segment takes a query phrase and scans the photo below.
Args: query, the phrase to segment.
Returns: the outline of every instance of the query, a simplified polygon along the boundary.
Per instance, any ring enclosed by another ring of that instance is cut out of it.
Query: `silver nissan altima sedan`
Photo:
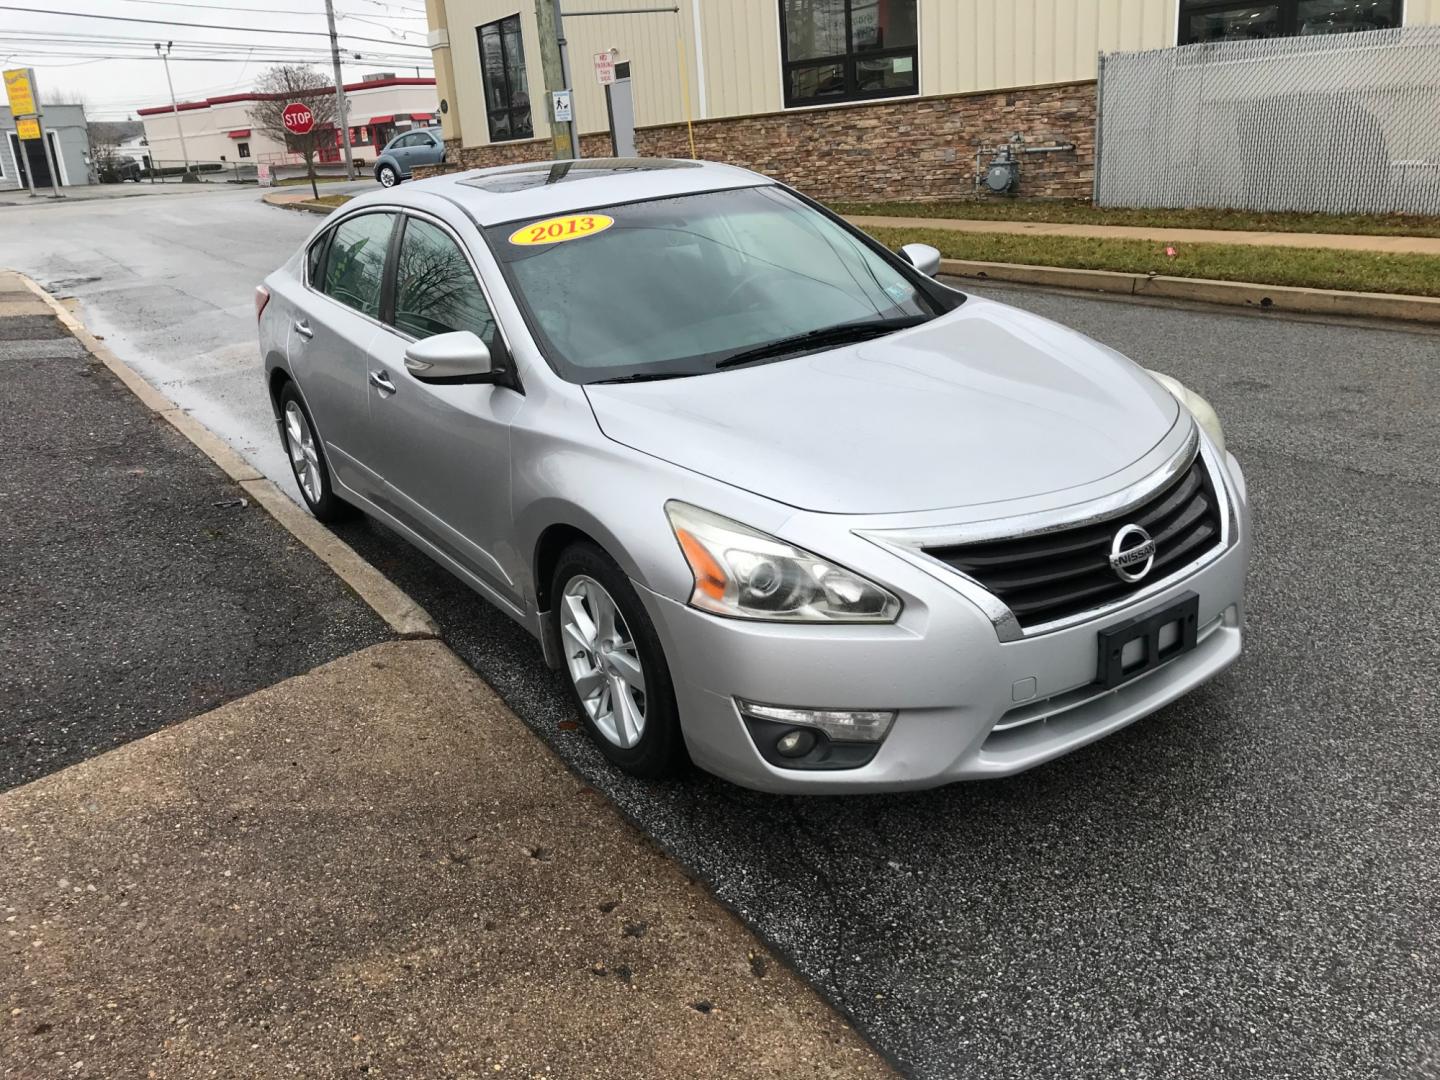
[[[1209,404],[1182,385],[1058,324],[936,282],[939,253],[917,244],[894,254],[795,191],[754,173],[718,164],[648,159],[531,164],[453,174],[358,198],[335,214],[257,292],[260,348],[277,420],[304,502],[324,522],[358,509],[385,523],[533,633],[550,665],[567,673],[586,726],[612,763],[639,776],[663,776],[685,760],[757,790],[816,793],[907,789],[1016,773],[1108,735],[1215,676],[1240,656],[1249,519],[1244,478]]]

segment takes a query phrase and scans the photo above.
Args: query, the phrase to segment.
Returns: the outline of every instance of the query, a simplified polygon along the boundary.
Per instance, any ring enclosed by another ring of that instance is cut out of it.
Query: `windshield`
[[[563,377],[578,382],[701,374],[731,364],[778,358],[844,342],[844,324],[859,324],[855,340],[933,317],[937,308],[899,271],[858,237],[779,187],[761,186],[602,207],[531,222],[515,222],[487,229],[488,239],[546,357]]]

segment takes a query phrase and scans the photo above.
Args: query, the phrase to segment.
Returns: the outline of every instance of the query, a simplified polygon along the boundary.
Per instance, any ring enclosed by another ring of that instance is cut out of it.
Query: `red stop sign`
[[[282,112],[282,118],[287,131],[298,136],[310,133],[314,126],[314,115],[310,107],[302,103],[297,102],[286,105]]]

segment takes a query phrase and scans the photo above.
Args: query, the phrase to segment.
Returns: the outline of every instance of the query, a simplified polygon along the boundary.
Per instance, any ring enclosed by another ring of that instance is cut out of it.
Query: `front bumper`
[[[699,766],[744,786],[766,791],[815,794],[928,788],[956,781],[1010,775],[1058,757],[1140,719],[1224,670],[1241,655],[1249,542],[1248,505],[1239,465],[1227,454],[1224,482],[1232,510],[1230,534],[1223,554],[1128,606],[1077,625],[1019,640],[1001,641],[990,618],[938,578],[900,563],[881,581],[901,588],[910,600],[898,624],[881,626],[803,626],[724,619],[636,586],[665,644],[688,749]],[[736,708],[735,698],[794,707],[898,710],[890,732],[868,764],[845,770],[816,771],[779,767],[761,758]],[[1113,690],[1097,691],[1097,632],[1143,611],[1165,607],[1189,590],[1199,596],[1199,639],[1195,649]],[[853,568],[873,574],[873,564]]]

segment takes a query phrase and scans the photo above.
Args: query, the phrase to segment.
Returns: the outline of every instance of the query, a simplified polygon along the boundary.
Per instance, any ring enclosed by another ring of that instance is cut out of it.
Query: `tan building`
[[[748,165],[827,197],[940,198],[967,194],[973,187],[976,160],[1008,142],[1027,147],[1020,194],[1089,195],[1092,180],[1097,56],[1102,52],[1150,49],[1224,38],[1323,33],[1440,21],[1440,0],[644,0],[565,0],[574,109],[585,155],[609,153],[607,109],[592,67],[594,54],[609,50],[630,67],[640,153],[687,156],[696,155]],[[549,157],[550,133],[534,0],[426,0],[450,161],[478,165]],[[675,12],[584,15],[588,12],[673,7]]]
[[[254,129],[248,112],[261,95],[251,92],[178,103],[178,113],[167,106],[137,110],[144,124],[149,156],[158,168],[182,164],[181,142],[177,129],[184,134],[185,151],[191,163],[243,163],[292,164],[302,160],[277,141]],[[439,107],[434,78],[403,78],[387,75],[369,77],[345,86],[354,157],[372,163],[378,151],[396,132],[433,124]],[[338,162],[344,159],[337,131],[335,145],[320,154],[321,161]]]

